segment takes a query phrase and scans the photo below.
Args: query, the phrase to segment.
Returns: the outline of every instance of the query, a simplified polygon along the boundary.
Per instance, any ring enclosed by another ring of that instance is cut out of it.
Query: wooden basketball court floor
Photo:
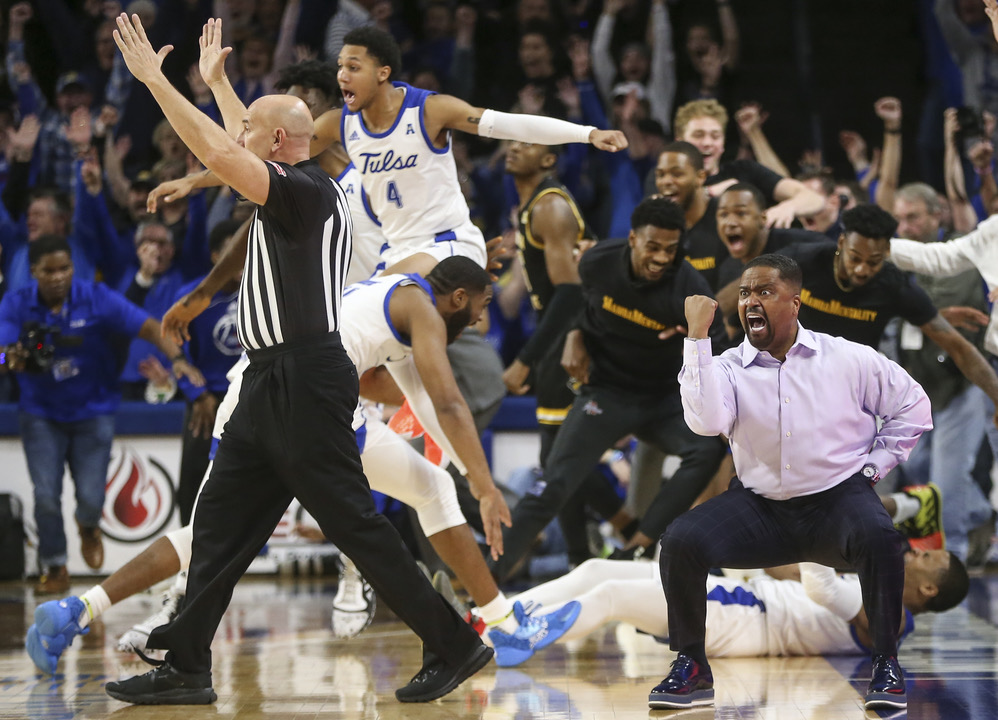
[[[777,720],[901,717],[950,720],[998,718],[998,629],[998,575],[974,578],[970,596],[961,608],[939,616],[921,616],[900,654],[908,678],[909,710],[875,713],[863,710],[861,696],[869,677],[869,660],[860,657],[732,659],[712,661],[717,699],[715,707],[676,711],[651,711],[647,706],[647,692],[664,676],[674,656],[666,647],[624,625],[609,626],[572,646],[553,645],[516,669],[503,669],[491,664],[445,698],[425,705],[397,704],[392,693],[419,669],[419,641],[388,611],[380,607],[373,624],[356,639],[334,640],[328,629],[334,579],[246,578],[240,583],[214,643],[214,686],[219,698],[214,706],[135,707],[110,699],[103,690],[105,682],[147,671],[147,664],[114,648],[118,635],[153,611],[159,595],[139,595],[114,608],[64,654],[56,676],[38,674],[22,646],[36,602],[27,583],[0,584],[0,718],[67,720],[74,718],[114,718],[122,720],[193,720],[210,719],[271,720],[396,720],[561,720],[635,720],[639,718],[707,718]],[[81,594],[90,584],[79,582],[72,591]]]

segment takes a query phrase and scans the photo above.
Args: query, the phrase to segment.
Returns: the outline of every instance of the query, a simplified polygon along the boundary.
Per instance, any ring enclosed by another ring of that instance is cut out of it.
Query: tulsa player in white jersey
[[[409,399],[418,418],[450,457],[465,470],[474,496],[479,500],[487,539],[495,554],[501,552],[501,523],[509,524],[509,510],[492,480],[469,410],[458,390],[444,349],[465,327],[476,322],[492,295],[488,274],[471,260],[459,256],[439,263],[426,279],[415,275],[384,276],[354,285],[344,292],[341,337],[345,349],[360,373],[385,364]],[[450,475],[421,456],[381,421],[367,417],[359,406],[354,419],[364,470],[373,489],[399,499],[416,509],[422,528],[443,560],[453,569],[478,604],[481,617],[492,626],[489,632],[500,665],[518,664],[558,638],[571,625],[580,610],[577,603],[564,604],[551,614],[530,616],[497,589],[459,507]],[[75,596],[39,605],[26,643],[31,657],[40,670],[54,672],[61,653],[94,619],[114,603],[183,569],[189,564],[192,538],[190,526],[170,533],[79,599]],[[214,435],[217,439],[237,403],[244,360],[230,374],[231,385],[217,413]]]
[[[706,652],[713,657],[868,654],[871,646],[858,578],[855,574],[839,575],[829,568],[811,563],[800,563],[799,579],[777,579],[765,574],[741,581],[708,575],[706,630]],[[581,639],[610,621],[622,621],[655,638],[668,638],[668,608],[661,587],[658,562],[589,560],[568,574],[515,596],[526,607],[539,606],[546,611],[572,600],[582,604],[580,615],[559,642]],[[905,555],[904,614],[903,636],[913,628],[913,615],[925,612],[942,612],[958,605],[966,597],[969,581],[965,567],[955,555],[944,550],[910,551]],[[797,568],[788,565],[780,576],[791,577]]]
[[[389,272],[426,272],[441,258],[456,254],[468,256],[485,266],[486,256],[482,234],[469,220],[469,210],[460,189],[450,144],[450,130],[460,130],[490,138],[519,140],[554,145],[574,142],[591,143],[601,150],[617,151],[627,147],[626,137],[619,131],[606,131],[545,117],[497,112],[474,107],[456,97],[428,92],[391,80],[401,67],[399,48],[390,34],[369,26],[348,32],[340,53],[338,78],[345,105],[316,118],[312,155],[333,143],[342,143],[359,171],[389,247],[381,256]]]

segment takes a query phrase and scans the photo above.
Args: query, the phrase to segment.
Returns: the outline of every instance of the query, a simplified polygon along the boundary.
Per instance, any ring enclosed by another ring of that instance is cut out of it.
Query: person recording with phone
[[[105,485],[114,431],[114,413],[119,403],[120,339],[139,337],[152,343],[172,361],[172,372],[202,386],[205,380],[174,342],[161,337],[160,323],[118,293],[97,282],[75,279],[70,247],[64,237],[44,234],[28,246],[29,263],[34,283],[6,294],[0,302],[0,372],[18,372],[20,389],[19,425],[33,491],[41,579],[35,588],[36,594],[63,594],[68,590],[67,543],[61,509],[62,482],[66,463],[75,484],[77,504],[75,517],[79,530],[83,560],[94,570],[103,564],[103,548],[99,526],[104,503]]]

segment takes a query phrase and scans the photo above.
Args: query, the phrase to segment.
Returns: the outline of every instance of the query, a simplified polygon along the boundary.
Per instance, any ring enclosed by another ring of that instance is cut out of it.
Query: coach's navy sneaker
[[[874,708],[903,708],[907,706],[906,690],[904,676],[895,656],[883,654],[878,654],[873,656],[872,678],[865,697],[865,707],[869,709]]]
[[[548,646],[561,637],[574,623],[581,610],[581,604],[577,601],[570,601],[555,611],[544,615],[527,614],[518,600],[513,602],[513,612],[518,624],[517,629],[512,635],[498,628],[492,628],[487,632],[496,652],[496,664],[501,667],[510,667],[518,665],[529,659],[535,651]]]
[[[105,687],[106,693],[114,699],[134,704],[151,705],[197,705],[214,703],[217,697],[211,685],[211,672],[188,673],[177,670],[168,663],[163,664],[144,674],[121,681],[108,682]]]
[[[680,653],[672,664],[668,676],[652,690],[649,696],[649,707],[654,708],[681,708],[713,704],[714,700],[713,678],[709,667],[701,665],[685,654]]]
[[[481,643],[477,643],[458,666],[450,666],[430,652],[424,652],[423,666],[407,685],[397,690],[395,694],[397,700],[401,702],[430,702],[452,691],[465,680],[485,666],[494,654],[492,649]]]
[[[89,627],[81,629],[78,621],[85,609],[82,601],[77,596],[71,596],[58,601],[49,601],[41,604],[35,610],[34,616],[35,622],[29,629],[26,640],[26,650],[38,669],[45,673],[54,674],[60,657],[63,651],[70,646],[77,635],[89,633]]]

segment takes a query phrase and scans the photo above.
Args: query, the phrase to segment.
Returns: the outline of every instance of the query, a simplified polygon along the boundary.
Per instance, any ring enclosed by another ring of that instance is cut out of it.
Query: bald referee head
[[[266,95],[251,103],[244,117],[242,129],[237,141],[260,159],[294,164],[309,159],[309,146],[313,133],[313,121],[307,106],[301,99],[286,95]]]

